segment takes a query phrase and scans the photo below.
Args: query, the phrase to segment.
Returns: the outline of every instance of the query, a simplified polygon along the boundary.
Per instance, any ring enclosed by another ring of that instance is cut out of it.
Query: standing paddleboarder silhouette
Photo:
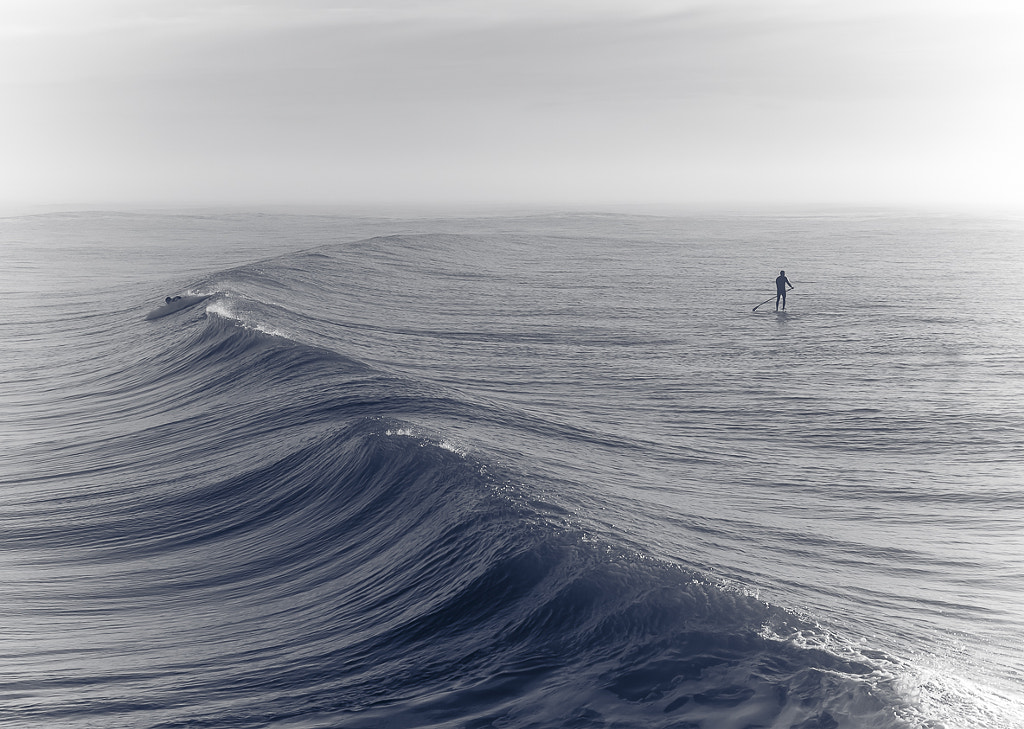
[[[786,300],[787,284],[791,290],[793,286],[785,275],[785,271],[782,270],[776,280],[776,287],[777,291],[776,298],[775,310],[779,312],[779,303],[781,299],[783,312],[785,310]]]

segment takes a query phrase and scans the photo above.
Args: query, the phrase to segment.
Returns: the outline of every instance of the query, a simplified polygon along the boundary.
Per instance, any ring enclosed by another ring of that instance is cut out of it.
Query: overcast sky
[[[49,204],[538,204],[581,207],[615,204],[873,204],[1021,206],[1024,196],[1024,2],[1008,0],[249,0],[0,0],[0,205]]]

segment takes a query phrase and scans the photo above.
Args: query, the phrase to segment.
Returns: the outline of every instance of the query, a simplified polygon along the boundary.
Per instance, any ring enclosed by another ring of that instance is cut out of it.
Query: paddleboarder
[[[779,275],[776,279],[776,287],[777,291],[775,309],[777,312],[779,309],[779,303],[781,299],[783,312],[785,310],[787,286],[792,290],[793,286],[785,275],[785,271],[781,270]]]

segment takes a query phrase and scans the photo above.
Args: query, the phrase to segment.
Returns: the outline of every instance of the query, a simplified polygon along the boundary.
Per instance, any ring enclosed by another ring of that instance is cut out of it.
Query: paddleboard
[[[187,296],[176,297],[163,305],[149,312],[145,318],[151,320],[163,317],[190,307],[203,301],[211,297],[213,295],[191,295]]]

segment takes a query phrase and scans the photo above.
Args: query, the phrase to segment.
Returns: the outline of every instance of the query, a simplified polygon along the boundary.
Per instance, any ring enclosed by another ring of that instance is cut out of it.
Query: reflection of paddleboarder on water
[[[777,312],[779,309],[779,302],[782,301],[782,309],[785,310],[787,286],[787,284],[791,290],[793,286],[785,275],[785,271],[782,270],[776,280],[776,285],[777,291],[775,309]]]

